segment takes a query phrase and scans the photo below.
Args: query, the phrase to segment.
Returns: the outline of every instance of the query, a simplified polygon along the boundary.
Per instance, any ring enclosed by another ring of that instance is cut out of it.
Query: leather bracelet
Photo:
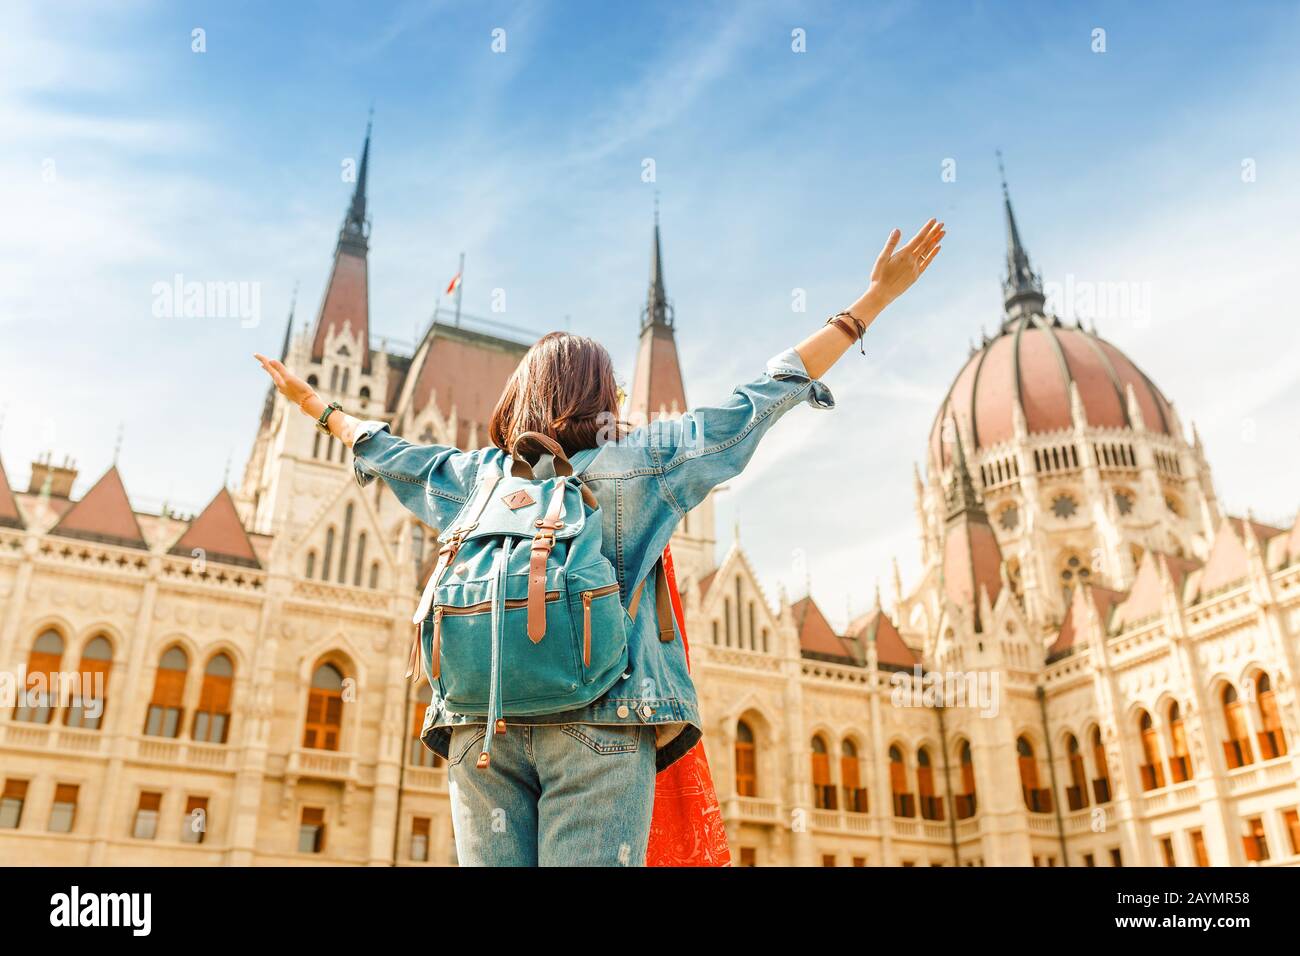
[[[865,326],[858,321],[851,313],[844,311],[836,314],[828,319],[826,324],[833,324],[847,335],[850,339],[858,342],[861,354],[865,355],[865,348],[862,340],[865,333]],[[850,328],[849,322],[844,321],[845,317],[852,322],[856,331]]]

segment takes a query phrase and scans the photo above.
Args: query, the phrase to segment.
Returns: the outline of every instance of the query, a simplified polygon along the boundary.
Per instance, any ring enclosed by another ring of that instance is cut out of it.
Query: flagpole
[[[455,325],[459,328],[461,317],[461,307],[463,288],[463,277],[465,254],[462,252],[459,259],[459,268],[458,275],[459,279],[456,290],[455,311]]]

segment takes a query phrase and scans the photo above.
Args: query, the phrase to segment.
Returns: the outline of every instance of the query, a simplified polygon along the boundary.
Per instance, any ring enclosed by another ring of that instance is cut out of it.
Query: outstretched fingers
[[[880,269],[891,257],[901,237],[901,231],[895,228],[890,234],[883,248],[876,261],[873,272]]]
[[[914,252],[921,248],[923,244],[933,231],[937,224],[937,220],[931,217],[921,228],[918,232],[904,247],[903,251],[908,252]]]

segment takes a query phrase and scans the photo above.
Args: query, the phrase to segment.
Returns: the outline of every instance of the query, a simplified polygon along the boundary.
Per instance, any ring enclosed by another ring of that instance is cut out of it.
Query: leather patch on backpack
[[[525,489],[520,489],[500,499],[512,510],[515,510],[535,503],[535,499],[531,497]]]

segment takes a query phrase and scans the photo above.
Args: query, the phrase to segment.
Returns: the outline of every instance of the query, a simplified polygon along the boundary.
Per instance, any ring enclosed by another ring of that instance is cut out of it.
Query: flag
[[[460,285],[461,281],[462,273],[458,272],[449,283],[444,294],[449,295],[456,291]]]

